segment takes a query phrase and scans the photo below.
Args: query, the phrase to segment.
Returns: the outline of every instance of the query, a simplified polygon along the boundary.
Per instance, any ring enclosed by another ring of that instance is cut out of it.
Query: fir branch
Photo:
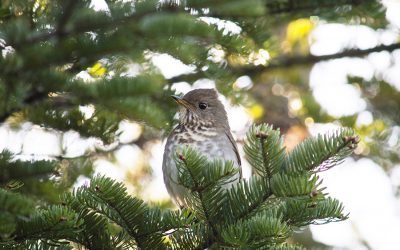
[[[111,233],[109,229],[109,224],[106,218],[97,213],[77,196],[73,196],[73,195],[69,193],[62,196],[62,200],[65,202],[62,204],[71,208],[78,213],[79,217],[83,222],[80,227],[82,229],[75,236],[72,241],[80,244],[90,249],[99,249],[104,248],[111,249],[123,241],[129,245],[130,241],[125,238],[125,239],[110,241],[112,238]]]
[[[108,178],[97,176],[92,181],[89,187],[82,187],[76,190],[73,195],[66,196],[67,205],[72,206],[77,212],[81,211],[81,217],[86,221],[97,221],[96,223],[104,224],[104,218],[108,218],[111,222],[116,224],[122,229],[122,233],[127,235],[123,237],[122,242],[115,241],[115,244],[129,243],[133,239],[136,245],[142,249],[159,249],[163,248],[162,237],[166,231],[173,229],[175,230],[186,229],[193,221],[195,217],[179,213],[169,211],[165,212],[157,208],[151,208],[144,204],[141,200],[129,196],[121,183],[116,183]],[[88,240],[82,239],[81,244],[94,244],[94,240]],[[90,228],[89,232],[95,237],[95,228]]]
[[[262,247],[271,246],[283,243],[290,233],[290,228],[286,223],[282,221],[279,215],[266,211],[256,215],[247,220],[239,220],[234,225],[230,225],[224,228],[221,234],[225,241],[225,242],[229,244],[227,247],[232,247],[236,248],[247,247],[251,249],[258,249]]]
[[[137,235],[138,238],[145,238],[151,235],[155,234],[159,234],[164,236],[168,236],[175,233],[176,231],[183,230],[188,230],[192,227],[189,226],[198,220],[195,218],[194,214],[189,211],[184,209],[176,211],[162,211],[157,207],[153,207],[148,210],[146,217],[148,217],[142,220],[149,221],[149,229],[141,231]]]
[[[184,250],[188,249],[199,250],[208,249],[212,243],[204,241],[204,235],[208,235],[208,229],[205,225],[200,223],[195,223],[197,224],[192,225],[189,230],[179,230],[170,235],[171,242],[171,246],[175,249],[179,249]]]
[[[36,177],[40,177],[48,175],[55,174],[57,166],[57,162],[53,161],[47,161],[43,160],[39,161],[25,161],[17,160],[13,159],[13,154],[6,150],[5,150],[0,153],[0,184],[5,183],[11,180],[18,179],[26,179]]]
[[[234,163],[231,161],[223,161],[219,159],[209,160],[204,156],[195,151],[193,148],[187,147],[182,149],[182,153],[178,151],[176,157],[174,159],[177,165],[179,174],[178,180],[179,184],[195,192],[213,192],[213,190],[219,190],[223,186],[227,185],[237,180],[236,176],[239,170],[234,167]]]
[[[297,245],[290,245],[286,243],[284,244],[272,246],[269,246],[268,249],[273,250],[305,250],[307,249],[301,246],[296,244]]]
[[[73,239],[75,234],[78,232],[77,225],[80,225],[77,214],[69,209],[61,206],[52,206],[44,210],[40,210],[33,215],[28,221],[24,220],[18,221],[17,227],[13,241],[16,242],[22,242],[28,240],[35,240],[46,239],[50,240],[65,239]]]
[[[311,196],[313,197],[318,196],[316,195],[322,191],[319,188],[322,182],[317,175],[312,175],[309,173],[305,173],[298,175],[291,175],[287,173],[282,174],[277,174],[271,179],[272,185],[271,184],[272,193],[277,197],[307,197]]]
[[[193,184],[193,186],[189,188],[197,194],[202,212],[204,214],[204,218],[203,218],[208,225],[211,229],[214,237],[218,237],[218,232],[216,227],[214,224],[210,214],[209,208],[206,206],[205,202],[204,193],[203,195],[204,189],[200,185],[198,181],[198,174],[194,174],[193,170],[199,164],[194,164],[194,162],[203,162],[207,160],[203,157],[200,158],[198,154],[194,153],[196,152],[189,148],[177,157],[180,159],[175,161],[179,164],[177,169],[184,169],[178,167],[180,166],[184,166],[188,173]],[[188,162],[187,160],[188,158],[193,160],[193,162]]]
[[[146,210],[145,206],[141,200],[127,196],[126,189],[121,183],[114,183],[111,179],[98,176],[92,180],[88,188],[83,187],[76,190],[74,195],[80,200],[97,212],[102,214],[109,218],[123,228],[131,237],[136,238],[139,225],[138,224],[138,218],[142,216]]]
[[[312,199],[307,202],[300,200],[290,199],[286,200],[283,206],[284,210],[284,220],[289,224],[298,227],[306,226],[312,224],[324,224],[332,222],[342,221],[348,219],[348,214],[343,214],[344,207],[342,203],[335,199],[328,197],[328,198],[313,200]]]
[[[14,233],[17,227],[17,221],[20,219],[28,219],[29,217],[35,210],[36,203],[28,197],[24,195],[0,188],[0,250],[3,246],[1,245],[8,244],[3,242],[13,241],[11,237]]]
[[[262,177],[254,176],[249,180],[242,180],[237,184],[232,187],[228,192],[228,196],[225,209],[223,210],[229,211],[228,215],[231,216],[230,222],[232,222],[243,219],[249,217],[259,210],[260,207],[271,197],[272,193],[270,189],[266,184]]]
[[[315,138],[309,138],[297,146],[290,152],[286,158],[283,170],[285,174],[290,174],[308,171],[316,172],[325,171],[339,164],[346,157],[352,153],[357,146],[359,139],[351,129],[341,129],[330,135],[319,135]]]
[[[273,176],[275,174],[280,171],[285,157],[285,150],[283,146],[283,141],[280,135],[279,131],[273,130],[272,127],[264,124],[259,125],[254,125],[251,127],[246,135],[246,139],[244,149],[246,156],[255,173],[261,176],[265,177],[270,186],[270,180]]]
[[[150,9],[146,2],[137,4],[135,14],[127,15],[121,15],[117,17],[110,18],[110,17],[101,13],[96,13],[97,16],[103,15],[103,19],[99,19],[94,22],[90,20],[82,20],[78,23],[74,23],[73,27],[61,32],[57,29],[58,25],[54,30],[38,32],[26,37],[25,39],[11,46],[20,47],[27,45],[33,45],[37,43],[47,41],[60,36],[61,34],[65,37],[75,36],[76,35],[95,30],[103,30],[112,29],[137,21],[146,16],[152,14],[157,13],[158,10],[154,6]],[[164,10],[163,13],[168,12],[168,10]],[[74,0],[69,2],[75,2]],[[65,17],[69,17],[66,14]]]
[[[48,93],[44,92],[41,92],[35,91],[33,92],[22,100],[22,105],[18,107],[15,107],[2,113],[0,116],[0,123],[1,123],[5,122],[7,118],[11,116],[13,114],[22,110],[23,108],[36,103],[40,102],[44,100],[48,97]]]

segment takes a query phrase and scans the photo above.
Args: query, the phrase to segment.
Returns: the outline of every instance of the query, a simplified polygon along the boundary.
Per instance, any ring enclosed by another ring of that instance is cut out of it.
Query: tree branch
[[[345,50],[341,52],[333,54],[318,56],[313,55],[301,56],[296,56],[288,57],[284,56],[273,59],[266,65],[255,66],[251,66],[239,68],[233,68],[233,71],[237,71],[239,73],[252,75],[257,73],[264,72],[275,69],[280,68],[285,68],[293,66],[302,65],[308,65],[316,63],[322,61],[341,58],[346,57],[359,57],[367,55],[371,53],[376,52],[386,51],[391,52],[397,49],[400,49],[400,43],[396,43],[388,45],[381,45],[368,49],[353,49]]]
[[[43,99],[47,98],[48,94],[49,93],[41,92],[35,92],[25,98],[22,103],[22,106],[30,105],[43,100]],[[0,115],[0,123],[2,123],[10,116],[14,113],[19,111],[23,109],[23,107],[19,106],[21,107],[14,107],[11,109],[4,112]]]
[[[286,3],[281,1],[267,1],[265,5],[267,9],[267,14],[287,14],[295,12],[297,13],[300,11],[310,11],[314,13],[322,9],[329,9],[346,5],[355,6],[360,5],[362,1],[360,0],[342,0],[334,1],[330,0],[308,1],[301,1],[287,0]]]
[[[98,29],[104,29],[113,28],[125,24],[130,21],[134,21],[138,19],[142,18],[147,15],[152,14],[158,12],[155,10],[151,10],[149,11],[145,11],[140,13],[136,13],[132,15],[126,16],[121,17],[113,19],[105,19],[100,22],[92,23],[88,25],[84,23],[76,23],[73,28],[63,31],[62,35],[66,37]],[[21,42],[18,46],[29,44],[34,44],[40,42],[46,41],[58,36],[61,34],[57,28],[50,31],[37,33],[27,38]],[[68,18],[69,13],[65,13],[65,17]]]
[[[75,5],[79,2],[75,0],[68,0],[66,4],[65,2],[65,7],[63,13],[58,21],[56,30],[57,30],[59,36],[65,35],[64,34],[65,30],[64,30],[67,23],[71,16],[72,16]]]
[[[385,51],[391,52],[397,49],[400,49],[400,42],[388,45],[381,45],[368,49],[349,49],[338,53],[326,55],[318,56],[313,55],[299,56],[284,56],[278,57],[269,61],[267,65],[250,66],[234,67],[226,68],[234,74],[241,75],[255,75],[260,73],[264,73],[271,70],[282,68],[286,68],[294,66],[307,65],[313,64],[318,62],[346,57],[361,57],[367,55],[371,53]],[[193,82],[197,80],[202,77],[207,77],[205,73],[197,71],[195,72],[181,75],[167,79],[167,82],[170,84],[182,81]]]

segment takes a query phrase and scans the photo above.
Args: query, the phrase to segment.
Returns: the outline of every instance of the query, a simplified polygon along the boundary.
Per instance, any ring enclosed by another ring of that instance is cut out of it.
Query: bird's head
[[[226,112],[222,103],[218,99],[218,92],[214,89],[196,89],[189,92],[182,97],[178,96],[172,96],[176,102],[180,105],[180,111],[179,116],[180,124],[191,127],[201,126],[210,127],[216,127],[214,128],[219,129],[229,128]]]

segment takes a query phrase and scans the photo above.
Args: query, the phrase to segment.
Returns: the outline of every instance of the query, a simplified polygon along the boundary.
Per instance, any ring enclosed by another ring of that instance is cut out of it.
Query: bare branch
[[[303,65],[308,65],[316,63],[322,61],[347,57],[361,57],[367,55],[371,53],[376,52],[386,51],[391,52],[397,49],[400,49],[400,43],[396,43],[388,45],[381,45],[368,49],[351,49],[341,52],[333,54],[318,56],[313,55],[301,56],[284,56],[273,59],[266,65],[242,67],[242,68],[233,69],[233,71],[237,71],[238,73],[251,75],[279,68],[287,68],[292,66]]]
[[[368,49],[351,49],[343,51],[338,53],[326,55],[318,56],[313,55],[301,56],[284,56],[278,57],[269,61],[267,65],[262,65],[254,66],[252,65],[240,67],[231,67],[226,69],[237,75],[256,75],[260,73],[264,73],[268,71],[276,69],[292,67],[293,66],[308,65],[323,61],[347,57],[360,57],[365,56],[371,53],[385,51],[391,52],[397,49],[400,49],[400,43],[395,43],[390,45],[381,45]],[[197,80],[202,77],[207,77],[205,72],[197,71],[193,73],[184,74],[171,78],[167,80],[169,84],[182,81],[193,82]]]
[[[300,11],[309,11],[313,13],[319,10],[324,9],[331,9],[336,7],[348,5],[351,6],[355,6],[359,5],[364,1],[358,0],[341,0],[333,1],[329,0],[309,1],[303,1],[288,0],[284,1],[267,1],[265,6],[266,6],[268,14],[287,14],[295,12],[297,13]]]

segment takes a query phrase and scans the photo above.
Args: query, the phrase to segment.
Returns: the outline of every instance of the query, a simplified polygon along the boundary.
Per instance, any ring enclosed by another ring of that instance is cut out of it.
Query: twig
[[[310,2],[305,1],[300,1],[288,0],[286,4],[285,3],[269,1],[266,2],[267,14],[282,14],[303,11],[310,11],[314,13],[316,10],[325,9],[329,9],[346,5],[356,6],[361,4],[362,0],[347,0],[337,1],[325,0],[327,1],[320,0],[314,3],[315,4],[310,4]]]
[[[292,67],[293,66],[308,65],[323,61],[341,58],[346,57],[361,57],[367,55],[371,53],[376,52],[386,51],[391,52],[397,49],[400,49],[400,43],[396,43],[388,45],[381,45],[368,49],[349,49],[338,53],[326,55],[318,56],[313,55],[301,56],[284,56],[278,57],[269,61],[267,65],[250,66],[238,67],[230,67],[225,70],[230,70],[233,74],[242,75],[255,75],[260,73],[264,73],[275,69]],[[181,75],[168,79],[168,82],[171,83],[182,81],[194,81],[201,77],[205,76],[204,72],[197,72],[199,71],[189,74],[185,74]]]
[[[56,28],[58,36],[64,36],[65,28],[65,27],[73,13],[73,10],[78,1],[74,0],[68,0],[64,9],[64,13],[63,14],[60,18],[57,25],[57,28]]]
[[[253,74],[268,71],[274,69],[281,68],[285,68],[293,66],[302,65],[307,65],[315,63],[322,61],[340,58],[347,57],[359,57],[367,55],[371,53],[376,52],[386,51],[391,52],[397,49],[400,49],[400,43],[395,43],[388,45],[381,45],[368,49],[351,49],[341,52],[333,54],[318,56],[313,55],[301,56],[294,56],[288,57],[284,56],[273,59],[266,65],[255,66],[245,67],[233,69],[242,74]]]

